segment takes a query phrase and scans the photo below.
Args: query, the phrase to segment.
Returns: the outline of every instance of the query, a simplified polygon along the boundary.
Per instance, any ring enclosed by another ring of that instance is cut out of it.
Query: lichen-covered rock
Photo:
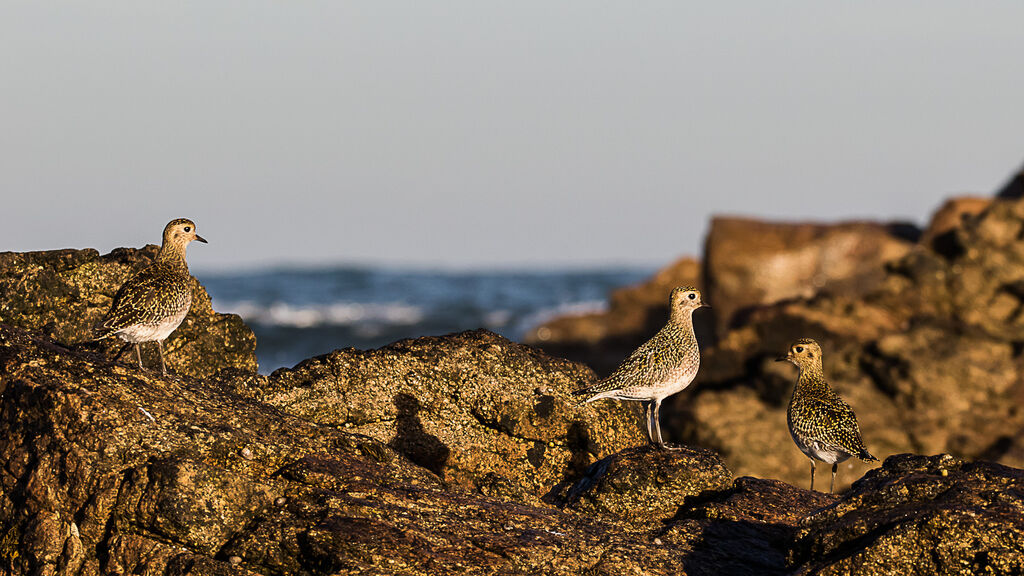
[[[851,490],[837,503],[807,518],[797,534],[790,560],[796,574],[814,574],[879,576],[893,574],[929,574],[938,576],[968,574],[1024,574],[1024,471],[986,462],[967,462],[945,455],[926,457],[907,454],[888,458],[882,466],[854,484]]]
[[[0,523],[3,532],[0,561],[11,574],[164,573],[165,566],[176,565],[186,574],[195,564],[182,553],[214,559],[227,540],[289,491],[275,473],[302,455],[326,454],[342,463],[349,475],[377,483],[401,482],[410,485],[437,485],[437,480],[425,470],[401,463],[401,456],[371,439],[319,427],[256,402],[221,392],[219,384],[166,378],[96,359],[94,354],[71,350],[11,327],[0,325]]]
[[[92,345],[92,328],[109,310],[114,294],[131,274],[149,264],[159,249],[151,245],[140,250],[121,248],[101,257],[96,250],[63,250],[21,253],[0,253],[0,322],[40,332],[68,345],[83,344],[95,346],[112,358],[125,342],[113,337]],[[199,377],[209,376],[224,368],[255,372],[257,368],[255,353],[256,340],[252,332],[237,315],[216,313],[204,288],[194,279],[192,308],[186,318],[164,343],[168,369],[175,373]],[[143,359],[147,367],[160,366],[155,344],[142,344]],[[129,361],[135,359],[133,354],[124,356]]]
[[[582,365],[555,358],[484,330],[451,335],[404,340],[374,351],[340,350],[304,362],[294,368],[277,370],[268,381],[239,391],[309,420],[376,438],[442,478],[446,482],[496,496],[542,497],[566,476],[580,474],[594,459],[646,442],[637,407],[628,403],[602,402],[579,406],[569,393],[593,381],[595,375]]]
[[[730,485],[727,472],[714,452],[696,448],[672,452],[640,448],[615,457],[576,504],[563,509],[537,502],[533,496],[486,495],[449,483],[381,441],[310,421],[240,394],[268,381],[257,374],[221,372],[217,379],[167,378],[101,360],[93,352],[69,349],[40,336],[0,324],[0,572],[13,575],[91,576],[95,574],[321,576],[341,574],[422,575],[438,574],[683,575],[824,573],[833,574],[882,574],[878,566],[896,566],[903,573],[915,573],[917,564],[947,575],[956,565],[992,574],[1020,573],[1022,471],[982,462],[968,463],[945,457],[892,457],[840,499],[771,480],[740,478]],[[454,343],[444,338],[403,344],[422,355],[451,354]],[[533,378],[565,370],[554,360],[527,373]],[[480,378],[476,384],[484,391],[505,381]],[[465,347],[482,337],[464,334]],[[469,365],[504,361],[501,355]]]
[[[669,451],[653,445],[621,451],[594,463],[568,493],[565,503],[580,512],[610,515],[633,522],[650,524],[672,518],[687,499],[705,492],[725,489],[731,484],[732,476],[717,454],[709,450],[684,446]]]

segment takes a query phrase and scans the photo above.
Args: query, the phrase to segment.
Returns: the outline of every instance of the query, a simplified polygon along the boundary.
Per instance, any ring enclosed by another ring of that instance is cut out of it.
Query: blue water
[[[239,314],[257,335],[260,371],[267,374],[280,367],[290,367],[309,357],[345,347],[373,349],[403,338],[450,333],[469,329],[486,328],[514,340],[519,340],[529,329],[557,315],[604,310],[611,289],[638,282],[651,274],[652,270],[623,268],[588,271],[442,272],[365,267],[340,267],[319,269],[278,269],[232,273],[196,273],[213,298],[214,310]]]

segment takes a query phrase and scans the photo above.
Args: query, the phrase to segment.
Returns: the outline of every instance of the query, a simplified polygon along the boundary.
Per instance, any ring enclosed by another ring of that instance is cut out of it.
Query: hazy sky
[[[711,214],[737,213],[784,219],[901,218],[922,223],[943,197],[961,192],[991,193],[1024,161],[1024,2],[597,2],[385,2],[137,2],[72,2],[4,0],[0,7],[0,184],[4,201],[0,251],[158,244],[161,227],[174,217],[191,217],[211,243],[189,249],[193,269],[285,262],[370,262],[488,266],[667,262],[678,255],[698,252]]]

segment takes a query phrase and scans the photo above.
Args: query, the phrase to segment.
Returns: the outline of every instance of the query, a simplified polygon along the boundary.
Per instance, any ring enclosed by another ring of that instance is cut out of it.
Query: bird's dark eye
[[[190,232],[191,230],[191,228],[187,226],[184,229],[185,232]]]
[[[688,295],[689,299],[693,300],[696,297],[694,293],[691,293]]]
[[[796,352],[798,353],[802,353],[803,351],[803,347],[799,346],[798,345],[795,349]]]

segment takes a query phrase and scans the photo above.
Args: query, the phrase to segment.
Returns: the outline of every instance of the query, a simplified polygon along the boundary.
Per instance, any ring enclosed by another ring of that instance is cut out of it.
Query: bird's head
[[[808,338],[802,338],[795,341],[790,347],[787,355],[777,359],[777,361],[788,361],[800,368],[815,366],[821,366],[822,354],[820,346],[815,340]]]
[[[700,291],[692,286],[680,286],[673,290],[670,297],[670,309],[672,315],[694,310],[701,307],[710,307],[704,302]]]
[[[194,240],[207,244],[207,241],[196,233],[196,226],[192,220],[180,218],[171,221],[165,227],[163,234],[163,245],[179,247],[183,250],[188,244]]]

